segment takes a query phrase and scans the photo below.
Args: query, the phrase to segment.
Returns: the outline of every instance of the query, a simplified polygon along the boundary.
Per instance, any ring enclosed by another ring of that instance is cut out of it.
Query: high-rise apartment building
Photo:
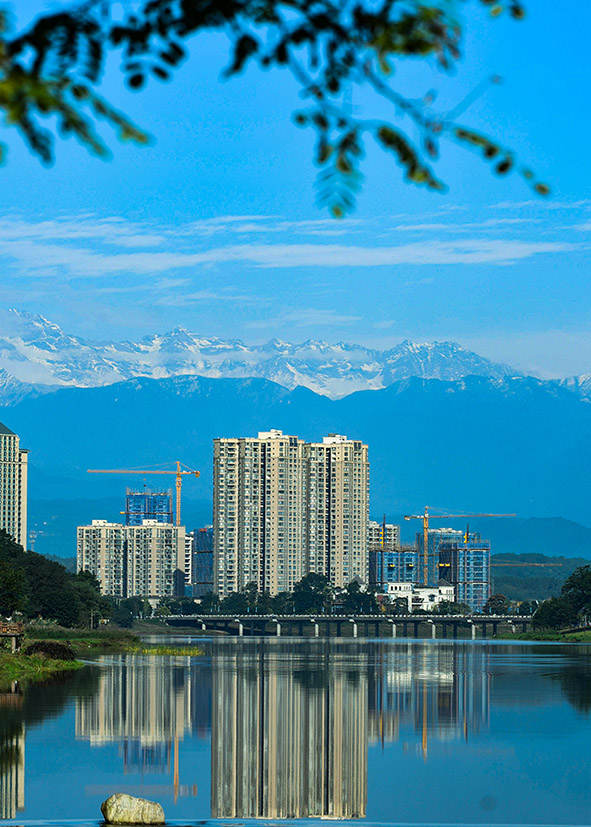
[[[159,522],[155,520],[144,520],[141,526],[128,526],[109,522],[105,520],[93,520],[91,525],[77,527],[77,571],[89,571],[97,577],[103,594],[124,598],[134,596],[141,596],[158,598],[184,594],[185,528]]]
[[[0,529],[5,531],[19,543],[23,548],[27,549],[27,490],[28,450],[20,448],[20,441],[17,435],[0,422]]]
[[[307,443],[295,436],[284,435],[282,431],[259,432],[256,438],[214,439],[214,589],[221,597],[240,590],[253,581],[261,592],[268,591],[272,594],[290,590],[308,572],[324,574],[334,586],[344,586],[356,577],[368,581],[367,533],[369,498],[368,445],[332,433],[320,443]]]
[[[128,488],[126,492],[126,499],[125,518],[126,525],[142,525],[144,520],[155,520],[161,523],[172,523],[172,494],[168,491],[153,492],[149,491],[135,491]]]

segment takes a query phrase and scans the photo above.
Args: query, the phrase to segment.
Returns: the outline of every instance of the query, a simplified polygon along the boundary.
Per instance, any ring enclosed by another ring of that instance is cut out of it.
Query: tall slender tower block
[[[20,441],[17,435],[0,422],[0,529],[4,530],[20,544],[23,548],[27,549],[27,487],[28,451],[20,447]]]

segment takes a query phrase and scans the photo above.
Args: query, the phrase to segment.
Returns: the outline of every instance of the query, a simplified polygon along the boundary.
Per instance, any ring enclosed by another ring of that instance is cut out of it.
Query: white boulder
[[[101,810],[106,824],[119,825],[162,825],[165,821],[163,808],[159,803],[121,793],[117,793],[111,796],[101,804]]]

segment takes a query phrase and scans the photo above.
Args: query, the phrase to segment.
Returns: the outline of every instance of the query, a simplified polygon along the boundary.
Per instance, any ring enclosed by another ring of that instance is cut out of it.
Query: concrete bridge
[[[238,636],[253,636],[383,638],[409,637],[438,639],[482,639],[502,633],[528,632],[532,617],[514,616],[491,616],[475,615],[471,616],[411,615],[402,616],[374,615],[358,615],[354,616],[340,615],[268,615],[246,614],[242,615],[175,615],[167,618],[168,625],[186,628],[193,626],[203,632],[215,632]]]

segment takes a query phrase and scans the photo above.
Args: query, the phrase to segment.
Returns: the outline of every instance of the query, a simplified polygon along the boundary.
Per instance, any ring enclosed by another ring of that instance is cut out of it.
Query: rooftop
[[[4,424],[0,422],[0,435],[15,435],[13,431],[12,431],[4,425]]]

